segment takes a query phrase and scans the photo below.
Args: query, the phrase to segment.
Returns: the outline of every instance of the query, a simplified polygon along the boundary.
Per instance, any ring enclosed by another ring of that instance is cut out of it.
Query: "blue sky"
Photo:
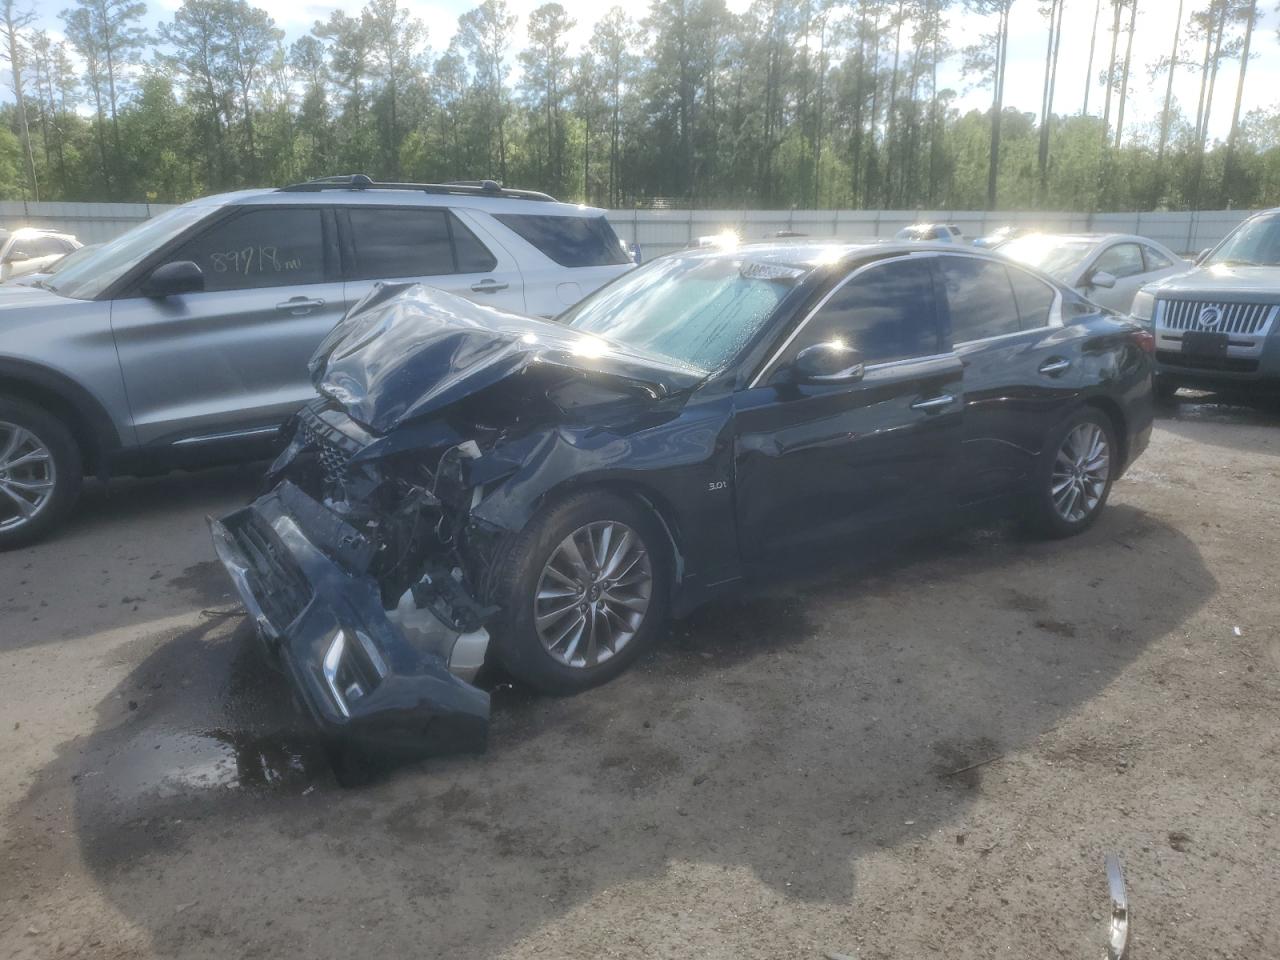
[[[1126,130],[1135,131],[1155,120],[1163,101],[1164,77],[1151,81],[1147,67],[1169,53],[1177,0],[1139,0],[1138,27],[1135,36],[1130,98],[1126,110]],[[1046,30],[1045,19],[1038,13],[1039,0],[1015,0],[1011,13],[1009,70],[1005,93],[1008,104],[1030,112],[1039,112]],[[1082,99],[1095,0],[1067,0],[1055,109],[1059,112],[1076,112]],[[1253,44],[1256,55],[1249,63],[1243,109],[1275,105],[1280,87],[1280,42],[1277,38],[1278,15],[1269,0],[1261,0]],[[307,31],[314,21],[341,7],[354,12],[360,5],[284,0],[258,0],[291,40]],[[458,16],[475,4],[466,0],[410,0],[405,4],[427,24],[430,45],[437,53],[445,48],[455,30]],[[1234,61],[1219,71],[1210,134],[1225,138],[1239,73]],[[592,26],[610,6],[609,0],[560,0],[578,22],[569,40],[578,47],[590,36]],[[972,88],[955,63],[945,70],[941,81],[960,92],[960,107],[984,108],[990,104],[990,91]],[[950,39],[958,47],[970,42],[984,29],[983,20],[956,9],[951,15]],[[1199,81],[1193,72],[1180,69],[1174,90],[1185,111],[1194,114]],[[61,26],[57,13],[62,4],[36,0],[40,25],[59,35]],[[1109,54],[1108,2],[1103,0],[1104,11],[1098,28],[1095,72]],[[148,25],[170,18],[181,0],[149,0]],[[517,27],[522,35],[528,12],[543,0],[508,0],[509,7],[521,17]],[[1101,89],[1095,86],[1090,98],[1091,112],[1101,112]],[[748,0],[727,0],[731,9],[745,9]],[[634,2],[622,5],[633,14],[643,8]],[[1198,6],[1201,0],[1185,0],[1188,9]],[[6,85],[0,89],[6,98],[12,97]]]

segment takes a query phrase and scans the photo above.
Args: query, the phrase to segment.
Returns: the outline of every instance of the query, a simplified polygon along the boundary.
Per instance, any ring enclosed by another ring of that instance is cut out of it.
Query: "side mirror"
[[[31,259],[30,255],[24,251],[16,249],[5,255],[4,262],[9,263],[16,263],[25,261]]]
[[[1117,281],[1116,276],[1104,271],[1096,271],[1089,276],[1088,286],[1104,289],[1113,289]]]
[[[1198,266],[1206,259],[1211,252],[1213,248],[1205,248],[1194,258],[1194,264]]]
[[[865,368],[862,354],[857,350],[839,341],[831,341],[812,345],[800,351],[791,367],[791,379],[793,383],[823,385],[856,383],[863,378]]]
[[[172,261],[157,267],[141,285],[142,295],[149,297],[162,297],[203,291],[205,286],[203,271],[194,261]]]
[[[640,265],[643,261],[641,249],[638,244],[634,242],[630,244],[628,252],[632,260],[635,264]]]

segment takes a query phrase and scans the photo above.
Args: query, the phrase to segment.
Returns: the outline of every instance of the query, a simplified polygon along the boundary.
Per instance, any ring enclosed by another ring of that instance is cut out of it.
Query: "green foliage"
[[[487,0],[463,15],[448,47],[432,55],[427,28],[400,0],[369,0],[362,9],[337,9],[288,46],[269,16],[246,0],[184,0],[150,39],[141,29],[146,7],[138,0],[71,0],[60,41],[18,17],[0,43],[0,60],[14,60],[25,94],[26,128],[16,105],[0,108],[0,197],[33,197],[33,176],[41,199],[178,201],[216,191],[362,170],[377,178],[430,180],[496,178],[571,199],[618,207],[663,198],[676,205],[978,209],[991,201],[992,144],[997,144],[993,203],[1000,208],[1143,209],[1280,204],[1280,107],[1239,116],[1232,148],[1209,140],[1207,108],[1173,101],[1161,123],[1125,127],[1119,148],[1114,124],[1062,102],[1047,118],[1047,156],[1037,116],[1012,109],[956,111],[955,92],[938,84],[938,65],[958,56],[999,103],[1001,34],[1011,0],[757,0],[737,14],[721,0],[650,0],[646,8],[613,8],[600,17],[581,50],[568,45],[574,23],[560,3],[547,2],[519,21],[503,0]],[[1241,0],[1187,0],[1176,70],[1196,73],[1208,91],[1219,69],[1240,57],[1251,3]],[[1100,61],[1090,64],[1097,113],[1123,99],[1125,19],[1115,39],[1100,33]],[[958,51],[947,41],[957,17],[983,17],[976,45]],[[1166,56],[1149,72],[1153,82],[1172,67]],[[1080,89],[1064,69],[1058,91]],[[29,131],[32,171],[24,158],[23,130]]]

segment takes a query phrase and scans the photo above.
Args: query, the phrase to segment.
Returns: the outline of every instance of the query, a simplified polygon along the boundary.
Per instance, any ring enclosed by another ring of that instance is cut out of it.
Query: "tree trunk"
[[[1049,35],[1046,52],[1046,61],[1039,136],[1038,164],[1040,201],[1043,206],[1047,189],[1047,170],[1049,154],[1053,101],[1061,33],[1062,12],[1066,0],[1053,0],[1049,15]]]
[[[899,0],[897,9],[894,54],[886,116],[886,134],[884,142],[884,148],[886,163],[886,173],[883,186],[884,206],[889,207],[893,206],[892,190],[893,178],[893,164],[892,160],[895,146],[896,110],[896,97],[899,73],[901,32],[904,19],[903,14],[904,0]]]
[[[1169,73],[1161,118],[1161,129],[1157,155],[1157,167],[1163,162],[1165,151],[1167,147],[1171,116],[1172,95],[1175,72],[1179,54],[1180,31],[1184,0],[1179,0],[1169,64]]]
[[[1115,13],[1112,31],[1112,37],[1109,64],[1106,76],[1106,101],[1104,110],[1102,130],[1102,141],[1104,149],[1108,139],[1112,94],[1113,94],[1118,36],[1120,31],[1123,0],[1112,0]]]
[[[1115,138],[1115,150],[1120,149],[1125,107],[1127,98],[1127,89],[1130,70],[1138,0],[1130,0],[1131,5],[1130,9],[1129,34],[1127,39],[1126,50],[1122,74],[1122,81],[1119,96],[1119,106],[1117,114],[1117,122]]]
[[[1252,34],[1256,18],[1257,0],[1250,0],[1246,22],[1246,27],[1241,55],[1238,82],[1224,163],[1223,182],[1225,189],[1230,189],[1231,185],[1239,127],[1239,121],[1245,78],[1250,52]]]
[[[8,0],[4,9],[4,19],[8,52],[11,67],[12,87],[14,95],[24,164],[26,168],[28,185],[34,201],[39,201],[39,190],[32,149],[22,82],[22,64],[19,31],[24,24],[19,23],[13,7],[13,0]]]
[[[996,208],[1002,111],[1009,24],[1009,4],[1006,3],[1000,15],[997,43],[996,72],[995,77],[988,178],[987,197],[987,209],[992,211]]]
[[[1082,117],[1088,115],[1088,108],[1089,98],[1094,79],[1092,72],[1095,54],[1097,30],[1100,18],[1101,0],[1095,0],[1095,14],[1086,71],[1086,83],[1081,113]]]
[[[1196,164],[1191,197],[1191,209],[1198,209],[1199,205],[1203,173],[1204,160],[1216,75],[1221,58],[1221,50],[1227,12],[1227,3],[1223,0],[1219,8],[1219,14],[1215,30],[1211,30],[1211,34],[1215,33],[1213,51],[1208,63],[1208,86],[1205,95],[1203,113],[1198,134]]]

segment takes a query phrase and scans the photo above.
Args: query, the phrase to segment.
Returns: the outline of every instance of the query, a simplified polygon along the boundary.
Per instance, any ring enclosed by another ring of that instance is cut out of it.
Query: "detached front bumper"
[[[210,523],[215,548],[270,652],[278,657],[302,704],[324,734],[385,754],[408,757],[482,751],[486,747],[490,695],[453,675],[445,657],[409,639],[383,608],[375,579],[366,573],[373,547],[353,528],[287,480],[249,506]]]

